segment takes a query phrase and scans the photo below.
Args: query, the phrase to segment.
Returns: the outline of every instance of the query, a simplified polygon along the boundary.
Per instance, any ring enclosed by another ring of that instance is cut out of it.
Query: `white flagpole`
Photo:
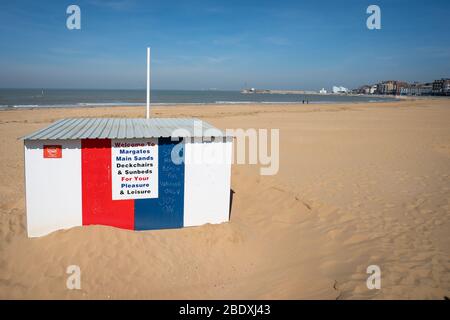
[[[146,114],[146,118],[149,119],[150,115],[150,47],[148,47],[147,50],[147,101]]]

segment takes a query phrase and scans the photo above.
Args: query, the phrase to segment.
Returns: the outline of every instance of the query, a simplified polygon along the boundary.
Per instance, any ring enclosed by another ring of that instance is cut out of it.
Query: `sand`
[[[0,119],[0,298],[123,299],[230,299],[442,299],[450,294],[450,99],[363,104],[317,105],[244,105],[159,107],[152,110],[153,116],[199,117],[221,128],[280,128],[280,170],[276,176],[260,176],[258,165],[232,165],[233,200],[231,222],[183,229],[136,232],[101,226],[88,226],[59,231],[41,238],[27,239],[26,232],[23,163],[23,142],[17,138],[64,117],[143,117],[145,108],[129,107],[75,109],[39,109],[1,111]],[[66,268],[73,264],[81,267],[81,290],[68,290]],[[381,289],[369,290],[366,285],[368,265],[378,265],[381,270]]]

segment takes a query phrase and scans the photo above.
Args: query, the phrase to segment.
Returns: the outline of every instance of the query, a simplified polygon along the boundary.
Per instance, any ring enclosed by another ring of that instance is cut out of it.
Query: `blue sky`
[[[246,83],[251,87],[278,89],[318,89],[335,85],[353,87],[386,79],[396,79],[408,81],[426,81],[450,76],[450,1],[424,0],[408,0],[372,1],[358,0],[336,1],[180,1],[96,0],[74,1],[17,1],[0,2],[0,88],[112,88],[135,89],[145,88],[146,70],[146,46],[152,46],[152,87],[156,89],[240,89]],[[81,30],[67,30],[66,25],[66,9],[72,3],[81,7]],[[381,30],[369,30],[366,26],[366,9],[372,3],[381,7]]]

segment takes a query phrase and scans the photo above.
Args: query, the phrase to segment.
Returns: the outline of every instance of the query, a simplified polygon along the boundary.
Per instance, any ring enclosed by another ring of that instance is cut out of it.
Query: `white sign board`
[[[150,138],[148,139],[117,139],[111,140],[112,160],[111,174],[112,176],[112,200],[158,198],[158,138]]]

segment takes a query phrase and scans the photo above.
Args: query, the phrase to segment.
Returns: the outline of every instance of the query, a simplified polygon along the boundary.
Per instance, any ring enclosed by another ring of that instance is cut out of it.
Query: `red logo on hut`
[[[44,158],[62,158],[62,146],[60,145],[44,145],[43,152]]]

